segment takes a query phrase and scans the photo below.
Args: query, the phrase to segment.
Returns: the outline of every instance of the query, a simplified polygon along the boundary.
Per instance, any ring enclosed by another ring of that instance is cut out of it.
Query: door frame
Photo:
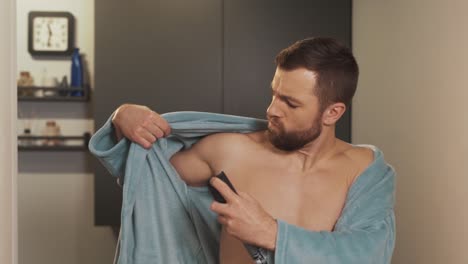
[[[16,129],[17,119],[17,99],[16,76],[17,72],[16,35],[16,0],[5,0],[0,2],[0,33],[2,37],[0,44],[0,84],[1,90],[0,103],[1,107],[0,114],[0,132],[2,136],[0,138],[0,210],[1,214],[0,221],[0,263],[7,263],[18,264],[18,242],[17,199],[17,178],[18,172],[17,161],[18,157],[17,148],[17,133]]]

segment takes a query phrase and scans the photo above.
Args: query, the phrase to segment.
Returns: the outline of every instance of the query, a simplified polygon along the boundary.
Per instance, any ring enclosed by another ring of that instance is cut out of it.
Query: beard
[[[286,131],[284,127],[279,123],[275,123],[275,129],[269,126],[267,132],[268,138],[271,143],[277,148],[281,150],[288,151],[292,151],[297,150],[303,147],[303,146],[319,137],[322,131],[322,127],[320,121],[320,116],[319,114],[315,120],[314,120],[310,129],[299,131]]]

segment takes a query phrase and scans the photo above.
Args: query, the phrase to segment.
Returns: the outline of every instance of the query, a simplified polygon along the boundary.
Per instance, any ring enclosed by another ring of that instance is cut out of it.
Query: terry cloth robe
[[[183,263],[218,263],[221,226],[217,221],[217,215],[209,209],[213,199],[207,187],[190,187],[182,180],[168,159],[178,151],[188,148],[201,138],[212,133],[225,132],[238,132],[242,133],[267,129],[267,121],[258,119],[221,114],[200,112],[174,112],[161,115],[168,121],[172,129],[171,135],[165,138],[160,138],[149,151],[126,139],[122,139],[116,144],[114,138],[114,130],[110,118],[92,137],[89,144],[89,149],[114,176],[123,178],[123,201],[121,213],[121,230],[118,251],[118,264]],[[374,160],[369,166],[355,181],[349,189],[345,205],[333,231],[310,231],[277,219],[278,227],[276,246],[275,251],[266,251],[266,262],[272,264],[297,264],[301,263],[328,264],[390,264],[395,241],[394,196],[395,175],[393,170],[384,160],[382,152],[373,146],[368,146],[374,150]]]

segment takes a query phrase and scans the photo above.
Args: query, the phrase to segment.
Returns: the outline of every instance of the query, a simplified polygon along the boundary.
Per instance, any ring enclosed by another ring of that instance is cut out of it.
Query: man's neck
[[[335,138],[335,130],[328,131],[324,129],[318,138],[313,141],[306,144],[300,149],[292,151],[286,151],[276,148],[268,139],[267,132],[266,130],[258,133],[261,142],[262,142],[273,152],[284,157],[284,159],[288,159],[292,167],[295,167],[304,172],[312,170],[317,164],[330,158],[338,151],[341,140]]]
[[[322,133],[318,138],[302,147],[301,149],[295,151],[298,155],[302,162],[302,171],[307,171],[313,169],[316,165],[322,161],[326,160],[333,156],[336,152],[336,148],[339,141],[335,136],[334,133]]]
[[[336,152],[337,148],[341,141],[335,137],[334,131],[328,131],[324,130],[318,138],[302,147],[301,149],[293,151],[286,151],[276,148],[268,139],[267,132],[266,130],[259,133],[262,142],[269,148],[274,152],[282,156],[286,159],[290,160],[292,166],[297,168],[304,172],[311,170],[321,161],[325,160],[333,156]]]

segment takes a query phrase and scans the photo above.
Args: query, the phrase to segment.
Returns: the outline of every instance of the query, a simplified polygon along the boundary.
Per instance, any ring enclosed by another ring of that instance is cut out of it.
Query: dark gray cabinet
[[[270,84],[276,67],[274,61],[276,54],[281,50],[298,40],[313,36],[328,36],[336,38],[349,46],[351,45],[351,1],[335,0],[302,0],[284,1],[254,0],[225,0],[223,12],[224,34],[224,66],[223,77],[224,99],[224,113],[265,118],[266,111],[271,99],[271,91]],[[337,127],[337,137],[350,142],[350,111],[347,111]]]
[[[351,1],[325,0],[320,1],[212,0],[135,0],[100,0],[95,3],[96,22],[95,71],[94,116],[96,127],[100,127],[119,104],[128,102],[147,105],[160,113],[186,110],[205,111],[265,118],[265,111],[271,99],[270,84],[275,68],[274,57],[282,49],[297,40],[312,36],[331,36],[351,45]],[[112,178],[99,163],[95,161],[95,224],[100,225],[120,225],[121,190]],[[337,133],[340,138],[350,142],[350,110],[338,126]]]

